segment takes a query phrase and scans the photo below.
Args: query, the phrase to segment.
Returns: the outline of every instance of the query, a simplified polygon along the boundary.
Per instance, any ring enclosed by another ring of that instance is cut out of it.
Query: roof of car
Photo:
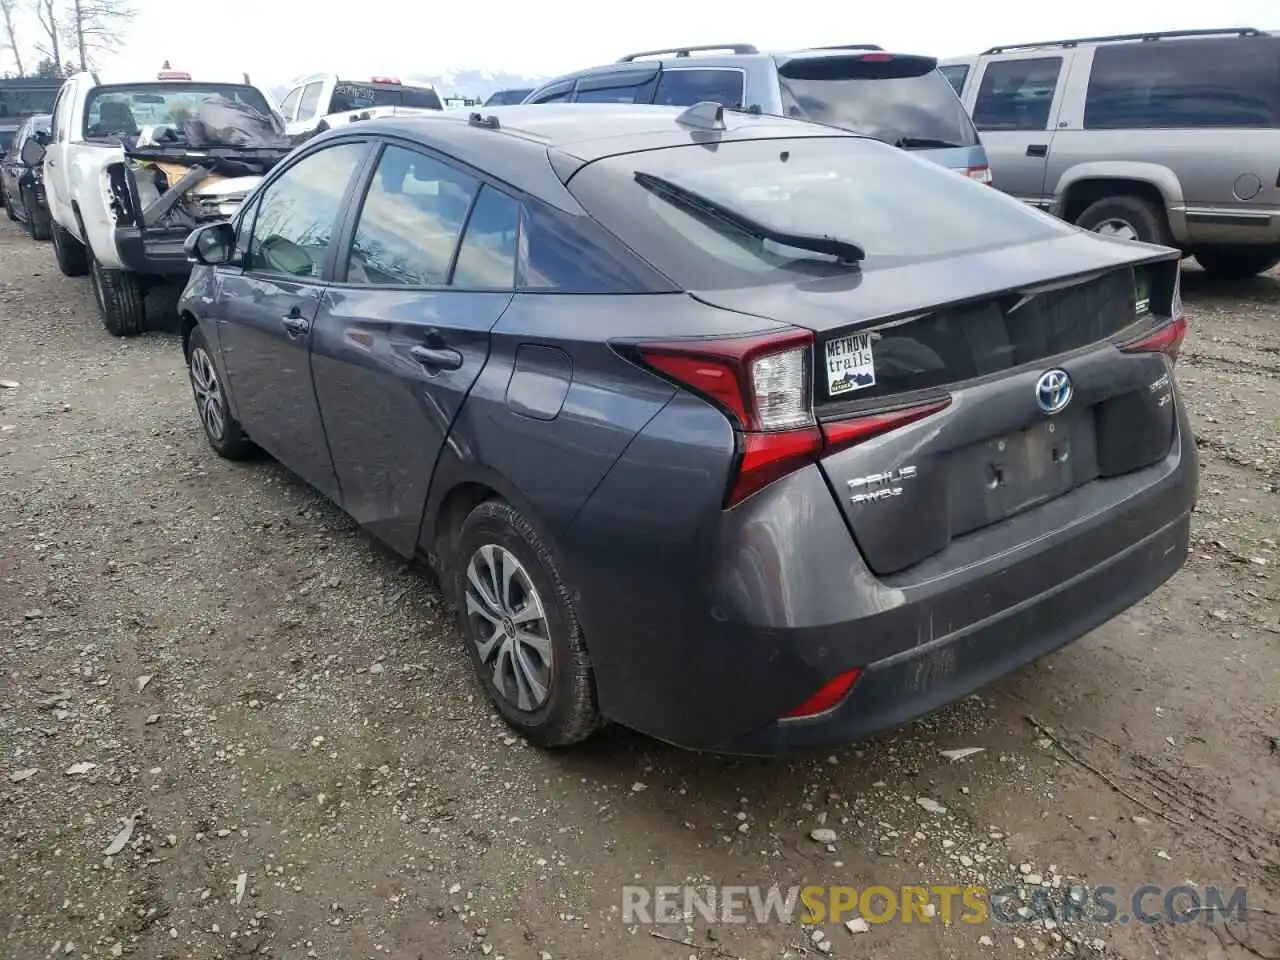
[[[690,69],[699,67],[712,68],[741,68],[751,61],[769,61],[781,64],[792,60],[839,56],[843,53],[861,52],[905,56],[902,52],[887,52],[875,45],[851,43],[846,45],[838,45],[790,50],[744,52],[702,53],[695,55],[680,55],[672,50],[668,56],[645,56],[640,59],[625,59],[585,68],[558,76],[540,84],[537,90],[562,82],[605,73],[640,71],[647,67],[654,67]]]
[[[552,202],[567,195],[549,157],[554,154],[574,167],[615,154],[702,142],[714,134],[676,122],[687,108],[628,104],[546,104],[499,106],[378,118],[339,127],[313,140],[368,134],[402,138],[431,146],[522,191]],[[718,135],[733,140],[790,137],[857,137],[851,132],[783,117],[724,111],[725,130]],[[473,124],[471,115],[496,118],[497,127]]]

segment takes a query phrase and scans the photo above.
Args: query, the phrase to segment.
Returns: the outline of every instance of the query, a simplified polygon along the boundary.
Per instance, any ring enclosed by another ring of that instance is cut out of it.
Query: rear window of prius
[[[860,245],[867,255],[860,268],[867,270],[1025,244],[1069,234],[1076,229],[986,186],[872,139],[845,136],[737,141],[717,144],[715,151],[694,144],[611,157],[588,164],[569,181],[569,189],[597,220],[684,289],[740,287],[835,274],[851,269],[828,255],[783,246],[745,233],[709,212],[664,197],[638,182],[636,173],[658,177],[751,221],[785,233],[832,237]]]

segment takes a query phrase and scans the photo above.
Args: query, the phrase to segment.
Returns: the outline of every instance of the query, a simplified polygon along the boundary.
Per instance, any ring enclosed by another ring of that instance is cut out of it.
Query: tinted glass
[[[329,113],[383,106],[401,106],[431,109],[443,109],[443,104],[435,91],[429,88],[411,87],[392,85],[376,85],[346,81],[340,81],[336,86],[329,107]]]
[[[572,91],[572,84],[567,84],[561,87],[557,87],[550,90],[541,95],[533,102],[539,104],[566,100]]]
[[[432,286],[446,284],[458,237],[478,184],[474,179],[428,156],[390,145],[383,153],[363,203],[348,263],[347,282],[356,283]]]
[[[46,82],[32,83],[20,80],[11,82],[0,81],[0,121],[9,121],[25,118],[36,114],[51,113],[59,87],[57,81],[50,84]]]
[[[334,235],[338,213],[350,180],[366,149],[366,145],[349,143],[322,149],[298,161],[266,189],[257,209],[249,251],[248,268],[254,271],[308,278],[319,277],[323,271],[327,252]]]
[[[731,107],[743,106],[745,74],[737,70],[691,69],[671,69],[661,74],[654,100],[655,104],[685,106],[706,101],[716,102]]]
[[[630,85],[620,87],[600,88],[588,90],[579,90],[574,98],[576,102],[585,103],[634,103],[641,92],[650,88],[646,85],[637,86]]]
[[[7,153],[9,149],[14,143],[16,131],[10,130],[0,130],[0,153]]]
[[[294,88],[286,97],[282,103],[280,109],[283,116],[288,120],[292,120],[294,110],[301,96],[301,88]]]
[[[1102,45],[1096,49],[1086,98],[1084,126],[1091,129],[1209,127],[1280,127],[1280,40],[1273,38],[1236,38],[1226,39]]]
[[[849,270],[826,255],[786,247],[740,231],[682,204],[664,199],[634,181],[637,170],[662,177],[776,231],[834,237],[860,244],[866,252],[863,271],[1018,245],[1069,234],[1076,229],[1035,211],[1003,194],[936,165],[923,163],[875,141],[849,137],[723,142],[714,153],[693,145],[612,157],[585,166],[568,185],[591,215],[684,289],[740,287],[842,274]]]
[[[486,106],[493,106],[519,104],[527,96],[533,91],[529,88],[523,88],[521,89],[512,89],[499,91],[491,95],[485,103]]]
[[[952,86],[958,95],[961,93],[970,69],[969,65],[962,64],[958,65],[941,66],[939,70]]]
[[[137,135],[143,126],[168,125],[181,128],[184,121],[196,117],[203,102],[224,99],[245,104],[267,117],[271,116],[272,112],[263,94],[252,86],[164,82],[132,85],[114,85],[94,88],[87,96],[84,115],[84,133],[87,138],[107,138]]]
[[[514,286],[520,214],[518,202],[499,191],[487,186],[482,188],[470,215],[459,249],[451,282],[457,287],[510,289]]]
[[[974,146],[978,140],[973,124],[951,86],[929,62],[914,57],[884,62],[857,57],[833,56],[789,62],[779,69],[783,109],[788,116],[830,124],[893,143],[911,146],[910,141],[934,141],[915,146]],[[914,65],[924,62],[924,72]]]
[[[299,121],[309,119],[317,113],[322,84],[320,80],[306,85],[303,89],[298,116]]]
[[[1063,60],[1059,57],[1040,58],[989,62],[983,74],[973,112],[973,120],[979,130],[1038,131],[1047,129],[1051,105]]]

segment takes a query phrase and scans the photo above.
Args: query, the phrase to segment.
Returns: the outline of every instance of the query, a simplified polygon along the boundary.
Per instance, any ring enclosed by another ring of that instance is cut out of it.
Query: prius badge
[[[1057,414],[1067,407],[1073,397],[1073,385],[1068,373],[1061,369],[1054,369],[1043,373],[1037,382],[1035,392],[1037,404],[1044,413],[1051,415]]]

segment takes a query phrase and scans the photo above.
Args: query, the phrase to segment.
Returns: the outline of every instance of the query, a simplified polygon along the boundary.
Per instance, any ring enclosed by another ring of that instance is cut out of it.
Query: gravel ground
[[[50,252],[0,223],[0,707],[1,953],[7,957],[272,958],[686,958],[1078,956],[1247,958],[1279,955],[1280,856],[1280,581],[1280,277],[1217,285],[1189,266],[1183,284],[1194,325],[1178,370],[1199,436],[1204,471],[1191,560],[1153,597],[1085,639],[925,722],[838,753],[762,763],[695,756],[616,730],[573,752],[547,755],[512,737],[485,705],[430,581],[371,543],[339,511],[269,460],[234,466],[215,458],[199,432],[175,335],[161,331],[124,343],[106,336],[96,319],[87,282],[60,276]],[[621,885],[630,884],[1034,884],[1052,888],[1183,884],[1248,886],[1247,924],[876,924],[867,932],[795,925],[692,922],[653,928],[623,924]],[[985,750],[955,762],[939,752],[969,746]]]

